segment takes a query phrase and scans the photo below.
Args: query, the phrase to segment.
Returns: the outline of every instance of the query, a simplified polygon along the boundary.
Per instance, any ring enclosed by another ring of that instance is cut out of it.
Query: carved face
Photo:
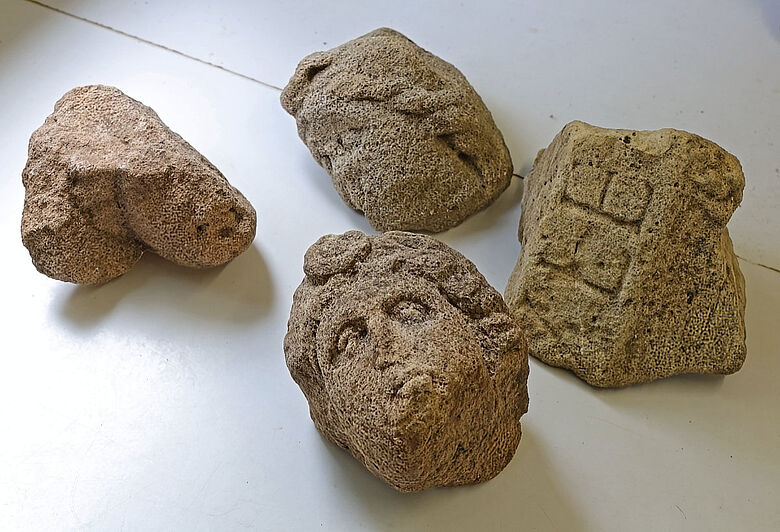
[[[393,232],[369,237],[355,231],[341,235],[327,235],[310,248],[303,263],[306,278],[296,292],[284,345],[288,368],[308,399],[312,419],[323,434],[346,449],[380,478],[404,491],[483,480],[496,474],[510,459],[520,438],[519,419],[527,407],[527,358],[523,338],[501,299],[469,261],[443,244],[425,236]]]
[[[380,282],[367,281],[354,283],[330,305],[330,309],[325,312],[317,334],[317,357],[324,374],[324,384],[331,401],[348,414],[344,421],[367,425],[358,430],[371,430],[371,425],[378,423],[396,426],[400,434],[414,429],[413,425],[425,421],[425,434],[415,434],[413,438],[426,437],[452,414],[450,407],[460,401],[450,396],[450,377],[459,376],[483,390],[490,387],[487,369],[477,337],[461,311],[453,306],[432,283],[419,279],[390,278]],[[366,409],[366,400],[370,409],[377,408],[369,418],[360,414],[359,409]],[[356,401],[355,393],[361,394],[361,401]]]

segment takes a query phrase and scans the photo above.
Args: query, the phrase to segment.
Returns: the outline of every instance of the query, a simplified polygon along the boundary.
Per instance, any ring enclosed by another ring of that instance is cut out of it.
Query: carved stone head
[[[372,472],[401,491],[414,491],[434,486],[480,482],[495,476],[510,460],[520,439],[520,418],[527,409],[527,357],[524,339],[501,297],[466,258],[433,238],[396,231],[371,237],[354,231],[320,238],[306,253],[304,265],[306,276],[295,295],[285,343],[287,365],[309,401],[311,415],[318,429],[328,438],[348,450]]]
[[[302,60],[281,95],[282,107],[296,119],[299,135],[319,164],[329,173],[338,192],[349,206],[363,213],[376,230],[411,230],[442,231],[461,223],[465,218],[487,206],[509,186],[512,170],[511,158],[502,136],[485,104],[461,72],[452,65],[420,47],[393,29],[381,28],[330,50],[313,53]]]

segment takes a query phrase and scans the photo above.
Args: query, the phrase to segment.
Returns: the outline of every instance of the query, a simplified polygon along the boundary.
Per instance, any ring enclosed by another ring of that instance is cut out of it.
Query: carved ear
[[[501,363],[501,357],[510,350],[516,347],[523,339],[520,329],[512,316],[504,312],[494,312],[479,320],[477,325],[477,329],[482,338],[483,353],[485,361],[491,373],[495,374],[498,370]]]
[[[341,235],[324,235],[307,250],[304,259],[304,274],[315,284],[324,284],[333,274],[350,272],[357,263],[364,260],[371,251],[371,243],[366,235],[358,231],[350,231]]]

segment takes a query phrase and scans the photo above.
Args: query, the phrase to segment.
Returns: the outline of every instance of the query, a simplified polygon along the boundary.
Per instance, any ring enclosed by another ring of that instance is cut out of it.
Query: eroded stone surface
[[[373,473],[400,491],[414,491],[436,486],[456,485],[486,481],[500,472],[511,459],[520,439],[520,417],[526,412],[528,361],[524,338],[501,297],[466,258],[432,237],[394,231],[370,237],[356,231],[324,236],[308,249],[304,263],[305,278],[295,293],[284,346],[288,368],[309,401],[311,417],[319,430],[329,439],[347,450]]]
[[[549,364],[567,368],[594,386],[622,386],[684,373],[733,373],[740,368],[746,355],[744,317],[744,283],[725,224],[741,201],[744,177],[738,160],[714,143],[687,132],[670,129],[643,131],[601,129],[581,122],[571,122],[538,157],[525,182],[520,229],[522,253],[506,289],[506,299],[527,335],[530,354]]]
[[[328,171],[339,194],[349,206],[363,213],[376,230],[417,230],[442,231],[458,224],[468,216],[488,205],[508,186],[512,172],[512,162],[502,137],[485,105],[466,79],[455,67],[421,48],[395,30],[382,28],[328,51],[311,54],[301,61],[281,97],[282,106],[296,118],[299,134],[318,162]]]
[[[37,269],[52,278],[77,283],[101,283],[123,274],[149,249],[174,263],[197,268],[221,265],[244,251],[251,243],[255,235],[256,213],[249,203],[214,166],[178,135],[166,127],[153,110],[112,87],[95,85],[76,88],[68,92],[56,103],[54,111],[30,138],[28,162],[23,172],[25,200],[22,222],[22,238]]]

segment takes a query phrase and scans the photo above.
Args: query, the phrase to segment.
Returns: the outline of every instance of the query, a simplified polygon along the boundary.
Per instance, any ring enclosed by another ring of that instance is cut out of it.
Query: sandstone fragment
[[[54,111],[30,138],[28,162],[23,172],[25,199],[22,221],[22,238],[37,269],[52,278],[77,283],[102,283],[125,273],[148,249],[177,264],[197,268],[215,266],[229,261],[250,246],[255,234],[256,213],[250,204],[213,165],[178,135],[166,127],[153,110],[112,87],[95,85],[76,88],[68,92],[56,103]]]
[[[746,356],[744,317],[745,302],[744,283],[725,224],[742,199],[744,177],[738,160],[715,144],[694,134],[671,129],[644,131],[604,129],[573,121],[538,156],[525,182],[520,229],[522,253],[508,284],[505,297],[527,335],[530,354],[551,365],[567,368],[593,386],[618,387],[684,373],[731,374],[740,368]]]
[[[521,436],[520,417],[527,411],[527,354],[524,338],[501,297],[465,257],[431,237],[401,232],[390,232],[372,237],[353,230],[342,235],[325,235],[308,249],[304,263],[305,278],[295,293],[284,346],[288,368],[307,398],[312,419],[322,435],[347,450],[371,472],[400,491],[416,491],[435,486],[447,486],[481,482],[496,476],[512,458]]]
[[[492,202],[509,184],[512,172],[510,155],[488,109],[466,79],[455,67],[421,48],[400,33],[387,28],[381,28],[331,50],[313,53],[301,61],[281,96],[282,106],[296,119],[300,136],[320,165],[328,171],[339,194],[350,207],[364,213],[371,225],[378,230],[424,230],[438,232],[453,227]]]

